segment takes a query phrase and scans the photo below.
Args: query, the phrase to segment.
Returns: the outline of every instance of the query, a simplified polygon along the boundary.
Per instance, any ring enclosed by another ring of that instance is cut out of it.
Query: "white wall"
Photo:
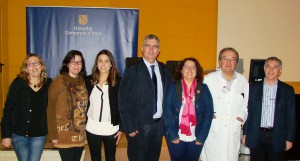
[[[251,58],[260,59],[265,59],[271,56],[275,56],[283,61],[283,73],[280,79],[284,81],[300,81],[300,73],[298,65],[300,64],[300,0],[218,0],[218,38],[217,51],[220,51],[224,47],[233,47],[239,52],[240,56],[244,61],[244,75],[248,78],[249,74],[250,60]]]

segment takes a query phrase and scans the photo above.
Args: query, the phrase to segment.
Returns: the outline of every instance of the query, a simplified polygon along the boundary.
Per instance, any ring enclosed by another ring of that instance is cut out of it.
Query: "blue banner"
[[[113,53],[121,76],[125,68],[125,57],[137,57],[138,31],[138,23],[139,9],[123,9],[101,8],[82,8],[60,7],[26,7],[26,14],[27,41],[27,53],[35,53],[41,56],[46,63],[48,76],[53,78],[58,74],[63,59],[66,53],[71,50],[78,50],[83,53],[86,63],[87,73],[90,74],[96,56],[99,51],[103,49],[108,49]]]

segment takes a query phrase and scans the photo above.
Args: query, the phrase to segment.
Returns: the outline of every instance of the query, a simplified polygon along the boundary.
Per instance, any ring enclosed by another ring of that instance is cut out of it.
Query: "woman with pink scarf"
[[[211,94],[206,84],[203,84],[203,69],[196,58],[186,58],[179,63],[179,64],[174,75],[175,82],[169,86],[166,96],[165,101],[164,117],[166,129],[166,138],[170,155],[172,161],[198,161],[202,149],[210,128],[213,117],[213,103]]]

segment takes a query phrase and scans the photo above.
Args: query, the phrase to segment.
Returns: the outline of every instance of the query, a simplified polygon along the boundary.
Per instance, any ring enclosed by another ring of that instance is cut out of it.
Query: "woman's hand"
[[[2,140],[2,145],[6,148],[10,148],[11,146],[11,138],[5,138],[3,139]]]
[[[198,141],[196,141],[195,144],[199,146],[200,145],[202,145],[202,143]]]
[[[116,135],[115,134],[114,138],[117,138],[116,144],[117,146],[121,138],[122,134],[121,130],[120,132],[119,130]]]

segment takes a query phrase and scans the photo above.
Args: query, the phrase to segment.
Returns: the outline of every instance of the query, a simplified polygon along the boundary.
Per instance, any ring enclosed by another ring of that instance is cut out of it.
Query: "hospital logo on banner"
[[[66,53],[71,50],[78,50],[82,52],[86,61],[86,70],[89,74],[92,72],[93,62],[98,52],[103,49],[109,49],[114,55],[120,74],[121,76],[126,67],[124,59],[127,57],[137,57],[138,49],[138,35],[139,9],[90,7],[64,7],[30,6],[26,8],[26,41],[27,53],[37,53],[46,61],[47,75],[52,78],[56,77],[59,73],[58,67],[61,66],[61,62],[64,58]]]
[[[88,15],[79,15],[78,19],[79,17],[79,24],[84,25],[86,25],[88,22]]]
[[[73,35],[74,36],[99,36],[99,37],[103,34],[99,31],[94,31],[93,29],[92,22],[89,26],[88,23],[88,15],[83,15],[79,14],[78,17],[78,21],[77,25],[75,25],[67,30],[66,29],[64,34],[69,36]]]

